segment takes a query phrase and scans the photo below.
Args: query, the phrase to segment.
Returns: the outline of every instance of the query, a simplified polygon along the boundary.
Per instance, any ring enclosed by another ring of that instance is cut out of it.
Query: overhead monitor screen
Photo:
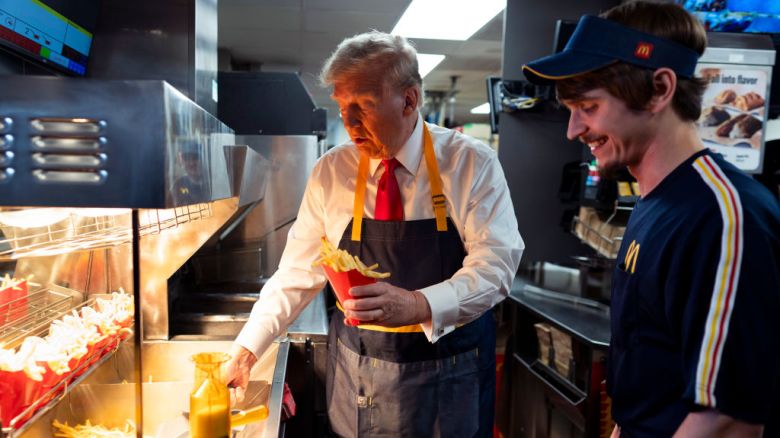
[[[701,20],[708,31],[721,32],[780,33],[780,2],[773,0],[677,0],[683,7],[691,12]]]
[[[85,24],[74,21],[74,17],[70,18],[49,5],[57,6],[57,2],[34,0],[0,0],[0,44],[6,48],[51,66],[58,70],[77,75],[85,76],[87,61],[93,37],[91,32],[84,27]]]

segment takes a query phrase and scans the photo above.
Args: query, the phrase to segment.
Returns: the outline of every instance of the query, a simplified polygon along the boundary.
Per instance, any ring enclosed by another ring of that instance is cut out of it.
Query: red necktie
[[[377,190],[374,220],[388,220],[399,221],[403,220],[403,207],[397,179],[394,172],[399,163],[396,158],[381,161],[385,167],[385,170],[379,181]]]

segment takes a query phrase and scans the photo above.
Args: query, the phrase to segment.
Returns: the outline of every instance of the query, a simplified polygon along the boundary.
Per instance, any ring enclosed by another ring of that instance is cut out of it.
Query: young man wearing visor
[[[642,194],[631,215],[616,262],[611,299],[611,336],[607,383],[617,425],[612,436],[760,436],[768,422],[778,417],[777,403],[780,384],[780,210],[777,199],[762,186],[704,147],[696,130],[705,82],[693,76],[696,64],[706,45],[706,35],[700,23],[677,5],[633,1],[596,16],[583,16],[563,52],[524,65],[525,75],[535,83],[554,83],[560,101],[571,111],[567,136],[588,145],[602,173],[608,175],[625,166],[637,180]]]

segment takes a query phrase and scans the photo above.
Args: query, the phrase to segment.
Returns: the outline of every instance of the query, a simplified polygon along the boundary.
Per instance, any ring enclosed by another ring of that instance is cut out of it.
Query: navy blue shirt
[[[712,408],[740,420],[752,423],[765,423],[772,417],[780,391],[780,210],[777,199],[757,182],[708,150],[693,155],[671,173],[650,193],[638,202],[629,220],[614,271],[611,305],[612,317],[607,387],[613,402],[613,416],[626,436],[671,436],[691,411]]]

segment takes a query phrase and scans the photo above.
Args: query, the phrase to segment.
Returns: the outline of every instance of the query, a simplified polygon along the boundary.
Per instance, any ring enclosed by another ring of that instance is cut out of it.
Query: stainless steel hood
[[[135,81],[19,76],[0,77],[3,96],[0,102],[0,206],[36,206],[170,208],[227,198],[233,195],[226,160],[232,153],[223,147],[235,144],[233,131],[164,81]]]

